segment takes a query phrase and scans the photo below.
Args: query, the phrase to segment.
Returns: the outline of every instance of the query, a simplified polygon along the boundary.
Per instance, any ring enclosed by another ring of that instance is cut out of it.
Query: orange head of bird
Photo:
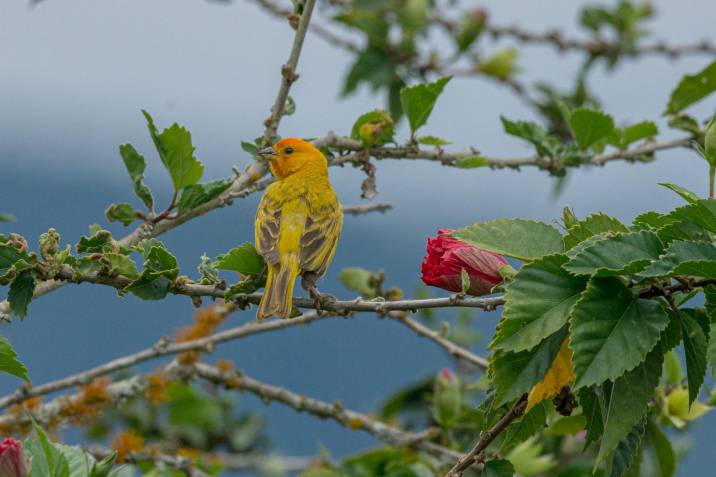
[[[327,175],[328,165],[325,157],[318,148],[311,143],[298,138],[284,138],[276,143],[273,147],[268,147],[260,151],[259,155],[269,161],[270,168],[274,176],[279,179],[282,179],[296,173],[300,172]]]

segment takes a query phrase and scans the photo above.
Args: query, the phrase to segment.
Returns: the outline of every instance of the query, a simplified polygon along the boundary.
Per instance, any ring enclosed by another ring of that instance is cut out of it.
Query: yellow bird
[[[276,316],[289,319],[292,309],[292,295],[296,277],[302,276],[301,286],[309,292],[319,311],[321,296],[316,287],[316,280],[324,275],[334,255],[342,227],[343,217],[342,209],[329,180],[327,159],[313,144],[297,138],[285,138],[268,148],[262,150],[258,153],[269,161],[271,172],[277,180],[267,188],[259,204],[255,221],[255,246],[268,265],[268,274],[265,292],[258,307],[257,320]]]

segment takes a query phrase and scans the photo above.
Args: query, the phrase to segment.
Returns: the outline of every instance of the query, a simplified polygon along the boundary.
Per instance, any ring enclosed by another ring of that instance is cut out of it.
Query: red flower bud
[[[26,477],[29,475],[30,467],[28,460],[24,453],[21,443],[15,439],[11,438],[5,438],[0,444],[0,477]]]
[[[461,270],[465,269],[470,279],[470,287],[467,293],[474,296],[487,295],[495,285],[501,283],[503,279],[499,272],[501,268],[508,265],[507,261],[500,255],[486,251],[460,241],[450,236],[451,229],[439,229],[437,237],[428,237],[427,242],[427,255],[421,266],[422,275],[421,279],[425,284],[456,292],[462,292]]]

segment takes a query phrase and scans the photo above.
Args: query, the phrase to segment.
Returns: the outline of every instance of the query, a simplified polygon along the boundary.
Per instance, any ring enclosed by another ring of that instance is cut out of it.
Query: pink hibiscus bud
[[[0,477],[28,477],[30,470],[30,466],[28,460],[23,451],[22,445],[18,440],[11,438],[5,438],[0,444]]]
[[[465,270],[469,278],[469,287],[466,294],[476,296],[489,294],[492,288],[503,281],[503,273],[512,268],[502,256],[465,243],[450,236],[451,230],[447,229],[439,229],[437,237],[428,237],[427,242],[427,255],[421,266],[422,275],[421,279],[425,284],[458,293],[462,291],[462,270]]]

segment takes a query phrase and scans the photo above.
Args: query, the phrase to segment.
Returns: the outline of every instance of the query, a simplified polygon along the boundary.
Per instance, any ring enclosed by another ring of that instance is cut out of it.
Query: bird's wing
[[[320,276],[324,274],[333,257],[338,241],[342,226],[343,215],[341,207],[333,194],[331,200],[327,201],[309,211],[301,238],[300,249],[301,250],[299,263],[302,270],[316,273]]]
[[[263,195],[258,207],[255,222],[255,241],[257,250],[262,257],[270,264],[278,264],[280,256],[278,248],[281,220],[281,202],[275,199],[267,189],[267,193]]]

